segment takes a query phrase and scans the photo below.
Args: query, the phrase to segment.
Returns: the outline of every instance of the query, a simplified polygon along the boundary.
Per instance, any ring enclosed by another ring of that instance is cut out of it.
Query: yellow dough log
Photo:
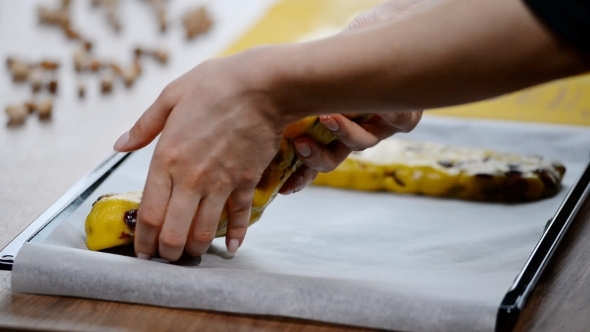
[[[359,152],[354,152],[340,165],[334,171],[327,173],[320,173],[314,181],[312,185],[366,191],[386,191],[403,194],[412,194],[482,201],[527,202],[554,195],[558,192],[566,169],[560,162],[546,159],[540,156],[527,156],[473,148],[464,148],[434,143],[404,140],[395,138],[391,138],[381,142],[375,147]]]
[[[87,247],[91,250],[101,250],[113,247],[132,243],[135,229],[135,222],[137,211],[140,207],[141,196],[142,192],[117,193],[103,195],[94,203],[85,223],[86,239]],[[336,140],[335,136],[319,122],[318,117],[312,116],[287,126],[278,153],[270,164],[265,170],[255,190],[250,219],[250,225],[259,220],[266,207],[271,203],[281,187],[291,174],[297,170],[302,164],[295,153],[293,143],[293,139],[302,135],[309,136],[321,144],[327,145]],[[216,237],[225,236],[228,218],[226,206],[220,219],[217,231]],[[371,118],[372,114],[347,115],[347,117],[359,123]]]

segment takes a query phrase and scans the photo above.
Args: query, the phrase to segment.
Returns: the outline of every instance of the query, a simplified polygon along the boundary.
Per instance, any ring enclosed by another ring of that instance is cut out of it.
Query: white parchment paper
[[[115,253],[91,252],[84,245],[84,221],[92,203],[99,196],[106,193],[141,189],[145,180],[153,146],[133,155],[101,185],[71,217],[57,228],[44,243],[27,243],[17,256],[12,277],[12,289],[16,292],[62,295],[184,308],[206,309],[229,312],[286,316],[367,327],[407,331],[493,331],[498,306],[540,237],[546,222],[554,213],[587,161],[590,150],[590,130],[582,127],[529,124],[479,120],[449,119],[426,116],[417,128],[405,138],[443,142],[464,146],[476,146],[528,154],[539,154],[561,160],[567,167],[563,190],[555,197],[527,204],[494,204],[381,193],[369,193],[312,187],[294,195],[278,197],[267,210],[260,221],[250,228],[244,244],[235,256],[225,253],[224,239],[216,239],[209,253],[198,259],[185,258],[175,265],[156,260],[144,261],[128,256],[132,250],[121,250]]]

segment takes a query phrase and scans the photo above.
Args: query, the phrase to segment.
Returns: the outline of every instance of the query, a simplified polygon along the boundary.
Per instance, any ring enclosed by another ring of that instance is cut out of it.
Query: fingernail
[[[311,155],[311,151],[310,146],[306,143],[296,143],[295,146],[297,150],[303,157],[307,157]]]
[[[144,260],[150,260],[150,256],[146,254],[142,253],[138,253],[137,256],[137,258]]]
[[[228,244],[227,248],[229,252],[233,254],[233,253],[237,252],[240,243],[239,239],[231,239]]]
[[[130,140],[130,136],[129,131],[125,133],[115,142],[114,146],[114,150],[119,151],[120,151],[128,144]]]
[[[339,125],[338,124],[332,117],[326,116],[327,117],[323,117],[323,121],[322,122],[328,129],[332,131],[336,131],[339,129]]]

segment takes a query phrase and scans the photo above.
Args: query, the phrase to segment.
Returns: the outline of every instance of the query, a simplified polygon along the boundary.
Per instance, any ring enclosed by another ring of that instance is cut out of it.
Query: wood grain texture
[[[45,330],[121,331],[201,331],[205,330],[226,331],[319,331],[325,332],[350,331],[372,331],[366,330],[286,318],[234,315],[202,311],[170,309],[140,305],[136,305],[62,297],[16,294],[11,294],[6,276],[3,276],[0,292],[0,326],[33,328]]]

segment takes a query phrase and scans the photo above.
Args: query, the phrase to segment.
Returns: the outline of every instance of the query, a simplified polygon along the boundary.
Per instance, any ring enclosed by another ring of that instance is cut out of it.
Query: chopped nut
[[[134,50],[134,54],[136,59],[139,59],[141,56],[146,55],[153,57],[156,60],[162,64],[166,64],[168,61],[168,52],[164,49],[161,48],[152,50],[146,49],[140,47],[136,47]]]
[[[142,48],[138,47],[137,46],[134,50],[134,58],[137,59],[138,59],[142,56],[143,52]]]
[[[37,6],[38,18],[40,24],[57,26],[60,27],[68,39],[73,40],[82,40],[84,39],[81,34],[72,27],[71,22],[71,18],[70,7],[71,1],[63,0],[61,7],[56,9],[52,9],[42,6]]]
[[[114,81],[114,76],[110,73],[106,73],[102,75],[100,85],[101,83],[101,93],[104,94],[108,94],[112,92],[113,85]]]
[[[78,97],[80,98],[84,98],[85,96],[86,90],[86,86],[85,82],[79,82],[77,86]]]
[[[65,8],[56,9],[52,9],[42,6],[40,6],[37,8],[39,23],[49,25],[56,25],[64,28],[70,25],[70,12]]]
[[[159,29],[161,33],[165,33],[167,30],[167,17],[166,0],[147,0],[147,1],[152,7],[155,13],[156,18],[158,23]]]
[[[111,63],[110,66],[114,73],[122,78],[126,87],[129,88],[132,86],[137,78],[141,73],[142,69],[139,61],[135,60],[130,68],[124,68],[119,65],[115,63]]]
[[[121,75],[123,74],[123,70],[121,66],[118,64],[114,62],[111,62],[109,65],[110,67],[116,75]]]
[[[29,114],[30,114],[36,111],[37,107],[37,104],[33,101],[28,101],[24,103],[24,105],[27,109]]]
[[[87,52],[91,51],[93,47],[93,43],[89,41],[84,41],[83,46],[84,50],[88,51]]]
[[[99,60],[95,58],[90,58],[92,59],[89,59],[88,67],[91,71],[95,72],[102,68],[103,66],[103,65]]]
[[[40,120],[48,120],[51,118],[53,106],[53,101],[50,99],[46,99],[38,104],[37,111],[38,116]]]
[[[29,64],[25,63],[25,62],[12,59],[10,62],[10,70],[12,74],[13,81],[16,82],[22,82],[26,81],[29,77],[31,69]]]
[[[38,64],[43,70],[52,71],[56,70],[60,67],[60,63],[56,61],[48,60],[43,60]]]
[[[72,28],[72,27],[68,25],[63,28],[65,34],[68,39],[73,40],[82,40],[83,38],[80,33],[79,33]]]
[[[165,33],[167,30],[167,17],[166,19],[167,13],[166,8],[163,1],[154,1],[155,8],[157,20],[159,25],[160,31],[160,32]]]
[[[41,91],[43,81],[42,72],[39,70],[34,70],[30,72],[28,79],[31,85],[31,88],[33,93],[37,93]]]
[[[183,19],[183,24],[185,28],[186,36],[187,39],[192,39],[199,35],[204,33],[209,30],[213,23],[212,19],[204,7],[200,7],[189,11],[184,14]]]
[[[8,116],[9,120],[7,123],[7,126],[19,126],[24,124],[29,113],[28,109],[23,105],[11,105],[6,107],[5,111]]]
[[[74,67],[77,72],[88,71],[96,72],[105,66],[103,63],[95,57],[91,56],[88,51],[92,46],[90,42],[85,43],[83,48],[74,53],[73,57]]]
[[[97,7],[103,7],[106,11],[107,21],[112,28],[113,28],[116,33],[120,32],[121,28],[121,23],[118,14],[118,0],[92,0],[92,6],[96,8]]]
[[[81,51],[77,51],[73,56],[74,67],[77,72],[81,72],[84,69],[87,56],[85,52]]]
[[[58,89],[58,81],[55,79],[51,79],[47,84],[47,90],[52,94],[56,94]]]

